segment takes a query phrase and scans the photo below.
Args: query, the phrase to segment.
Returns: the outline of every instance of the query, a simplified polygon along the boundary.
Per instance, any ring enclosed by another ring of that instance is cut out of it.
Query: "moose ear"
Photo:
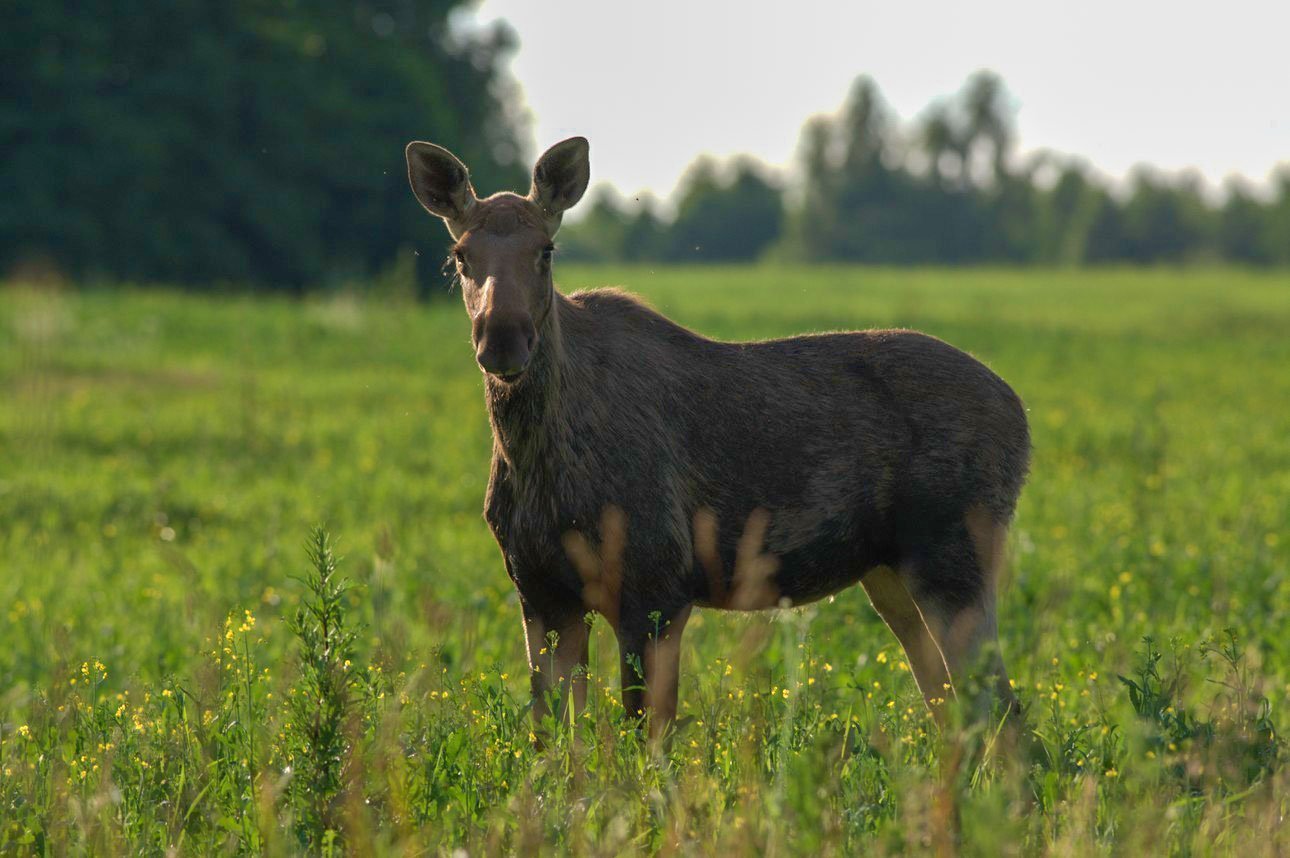
[[[444,219],[453,238],[459,238],[464,229],[464,220],[478,201],[470,181],[467,167],[447,149],[427,142],[415,141],[408,144],[405,151],[407,161],[409,181],[414,194],[423,207],[432,214]]]
[[[558,229],[563,212],[575,205],[582,197],[588,185],[590,176],[589,161],[589,143],[584,137],[573,137],[556,144],[546,151],[539,159],[533,171],[533,183],[529,198],[542,209],[547,221],[548,230],[552,235]]]

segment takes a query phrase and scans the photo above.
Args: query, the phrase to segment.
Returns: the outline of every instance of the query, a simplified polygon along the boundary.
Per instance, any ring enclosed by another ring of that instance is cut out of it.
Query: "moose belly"
[[[839,522],[827,522],[810,537],[792,544],[777,543],[773,534],[759,553],[751,551],[748,543],[722,546],[721,575],[711,574],[712,563],[704,564],[700,555],[700,567],[708,571],[707,594],[698,604],[732,610],[755,610],[804,604],[832,595],[855,584],[872,568],[892,562],[892,552],[872,529],[847,526]]]

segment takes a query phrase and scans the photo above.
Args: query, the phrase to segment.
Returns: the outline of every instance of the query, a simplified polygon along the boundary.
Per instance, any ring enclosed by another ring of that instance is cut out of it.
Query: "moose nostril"
[[[492,347],[486,344],[476,352],[476,359],[481,369],[491,374],[505,377],[515,375],[521,372],[526,368],[529,358],[529,350],[519,350],[519,344],[515,343],[512,348],[498,347]]]
[[[526,343],[527,349],[531,352],[533,348],[536,338],[535,333],[529,333],[526,337]]]

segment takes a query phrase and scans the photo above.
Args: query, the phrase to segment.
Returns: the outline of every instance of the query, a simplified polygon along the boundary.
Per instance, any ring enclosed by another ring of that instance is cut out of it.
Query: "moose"
[[[582,198],[590,178],[588,141],[577,136],[551,146],[537,161],[527,197],[509,191],[478,199],[464,164],[445,148],[417,140],[406,147],[409,182],[419,204],[446,223],[484,390],[494,445],[484,513],[518,593],[526,636],[535,718],[546,715],[548,692],[559,689],[577,710],[584,706],[589,612],[604,615],[619,642],[623,707],[659,737],[676,717],[681,633],[694,606],[747,610],[807,604],[858,582],[904,649],[920,692],[940,720],[947,702],[975,687],[974,700],[1016,718],[1021,713],[997,646],[996,593],[1006,535],[1028,468],[1030,432],[1021,400],[1005,382],[975,358],[932,336],[908,330],[820,333],[760,342],[720,342],[689,331],[617,288],[561,293],[553,284],[553,241],[565,212]]]

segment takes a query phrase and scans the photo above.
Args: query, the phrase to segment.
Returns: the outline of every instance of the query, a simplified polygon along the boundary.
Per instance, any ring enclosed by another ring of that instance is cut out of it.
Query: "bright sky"
[[[1105,173],[1118,178],[1143,161],[1171,170],[1195,167],[1215,186],[1232,173],[1262,184],[1278,161],[1290,162],[1290,8],[1288,0],[1201,2],[1197,0],[1090,0],[1062,3],[1040,0],[836,2],[797,0],[772,4],[697,0],[485,0],[475,13],[480,21],[506,18],[522,40],[512,66],[533,117],[536,150],[578,133],[591,140],[593,182],[609,181],[626,193],[648,189],[666,197],[696,155],[748,153],[779,167],[791,164],[802,123],[809,115],[837,110],[857,74],[870,74],[899,118],[910,120],[935,99],[955,92],[972,71],[988,67],[1002,76],[1018,108],[1016,119],[1022,152],[1045,148],[1083,157]]]

